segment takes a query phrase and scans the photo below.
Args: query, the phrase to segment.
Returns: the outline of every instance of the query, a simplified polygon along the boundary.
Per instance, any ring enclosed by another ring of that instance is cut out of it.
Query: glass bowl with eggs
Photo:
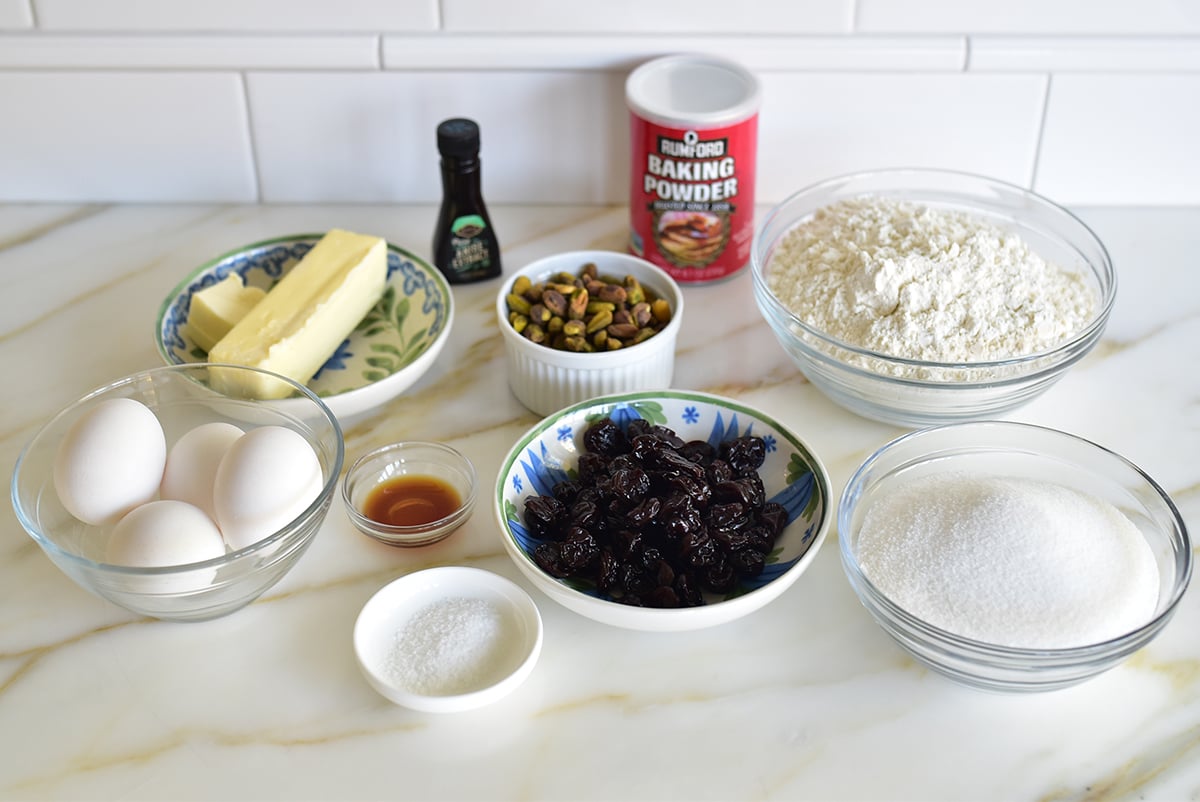
[[[227,615],[251,602],[281,579],[306,550],[328,511],[345,455],[341,430],[331,410],[307,388],[271,372],[231,365],[190,364],[153,369],[131,375],[93,391],[60,411],[36,433],[17,459],[10,489],[17,519],[43,551],[68,577],[89,591],[136,614],[167,620],[196,621]],[[287,397],[259,401],[261,390],[280,381],[291,388]]]
[[[756,232],[752,250],[752,281],[757,306],[780,344],[811,382],[838,405],[865,417],[906,426],[923,426],[996,417],[1032,400],[1051,386],[1098,343],[1117,294],[1114,269],[1105,247],[1089,227],[1067,209],[1021,187],[973,174],[931,169],[895,169],[840,176],[802,189],[769,211]]]

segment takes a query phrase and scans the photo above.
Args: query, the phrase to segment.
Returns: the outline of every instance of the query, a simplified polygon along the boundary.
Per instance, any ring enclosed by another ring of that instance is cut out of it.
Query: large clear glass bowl
[[[1136,465],[1097,444],[1057,430],[1020,423],[993,421],[964,423],[933,427],[905,435],[880,448],[860,466],[843,491],[838,512],[838,532],[843,569],[860,601],[878,624],[918,661],[961,684],[997,691],[1046,691],[1073,685],[1107,670],[1148,644],[1170,620],[1190,581],[1193,559],[1190,541],[1182,517],[1165,491]],[[859,563],[859,543],[863,521],[875,500],[913,479],[962,470],[975,476],[1016,476],[1065,486],[1112,504],[1135,525],[1156,558],[1160,584],[1157,604],[1152,616],[1136,629],[1104,642],[1069,648],[1030,649],[1000,646],[956,635],[920,619],[885,595],[865,574]]]
[[[752,252],[752,273],[755,298],[763,316],[782,346],[810,381],[837,404],[865,417],[905,426],[921,426],[998,417],[1042,394],[1097,343],[1107,322],[1116,294],[1116,277],[1105,247],[1088,226],[1067,210],[1034,193],[1014,185],[966,173],[921,169],[899,169],[855,174],[827,180],[797,192],[767,213],[756,232]],[[930,207],[970,213],[1019,236],[1045,260],[1081,272],[1095,295],[1094,315],[1083,328],[1052,350],[998,361],[955,363],[926,362],[883,354],[839,340],[805,322],[782,303],[767,285],[774,254],[787,232],[832,202],[869,195],[917,202]]]

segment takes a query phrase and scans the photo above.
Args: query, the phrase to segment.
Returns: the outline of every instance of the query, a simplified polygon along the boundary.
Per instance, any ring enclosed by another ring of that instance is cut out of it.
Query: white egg
[[[154,498],[161,482],[166,460],[166,443],[161,424],[149,408],[134,399],[118,398],[100,402],[82,415],[68,430],[57,450],[53,473],[55,489],[65,508],[78,519],[93,526],[114,523],[133,508]]]
[[[211,518],[216,519],[213,501],[213,489],[216,472],[221,460],[234,442],[244,434],[243,430],[233,424],[225,422],[212,422],[197,426],[180,437],[168,452],[159,494],[161,498],[183,501],[200,508]]]
[[[324,483],[320,462],[313,448],[299,433],[281,426],[263,426],[246,433],[232,445],[219,465],[214,482],[214,503],[217,523],[228,545],[235,550],[246,548],[281,529],[301,514],[319,495]]]
[[[122,518],[113,529],[106,551],[106,561],[112,564],[133,567],[153,567],[184,566],[221,557],[226,553],[225,544],[215,523],[200,509],[185,502],[173,500],[157,500],[138,506]],[[211,585],[218,569],[210,566],[164,575],[130,575],[120,579],[130,590],[144,593],[184,593],[202,589]]]
[[[111,564],[135,567],[153,567],[176,566],[205,561],[224,555],[226,550],[220,531],[210,517],[196,506],[178,500],[157,500],[138,506],[123,517],[114,528],[107,547],[106,560]]]

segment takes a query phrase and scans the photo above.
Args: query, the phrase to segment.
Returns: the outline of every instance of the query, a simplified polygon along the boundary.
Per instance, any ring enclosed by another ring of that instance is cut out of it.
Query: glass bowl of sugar
[[[1096,235],[1073,213],[1027,189],[985,177],[946,170],[892,169],[835,177],[798,191],[766,214],[755,234],[751,255],[753,290],[758,308],[781,346],[815,387],[837,404],[863,417],[914,427],[996,418],[1045,392],[1094,347],[1102,335],[1116,297],[1116,276],[1108,253]]]
[[[376,691],[394,703],[417,711],[437,713],[468,710],[495,702],[515,690],[531,673],[540,653],[543,634],[541,617],[531,597],[511,580],[482,569],[458,566],[446,566],[417,571],[398,578],[379,590],[361,609],[353,633],[354,650],[363,676]]]
[[[1064,432],[1027,424],[986,420],[921,429],[885,444],[862,464],[848,482],[839,504],[838,523],[842,564],[850,584],[869,614],[901,647],[926,666],[962,684],[988,690],[1015,692],[1049,691],[1073,685],[1108,670],[1149,643],[1167,625],[1187,587],[1192,573],[1192,549],[1183,519],[1167,493],[1138,466],[1099,445]]]

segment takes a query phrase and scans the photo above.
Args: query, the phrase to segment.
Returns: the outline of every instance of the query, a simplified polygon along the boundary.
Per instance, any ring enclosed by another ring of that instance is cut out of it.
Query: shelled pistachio
[[[536,283],[525,276],[517,277],[506,298],[509,322],[516,331],[532,341],[554,348],[578,352],[614,350],[642,342],[663,329],[671,321],[672,311],[669,303],[641,285],[637,278],[631,275],[620,277],[601,275],[595,264],[589,263],[583,266],[578,276],[565,272],[557,273],[545,281]]]

